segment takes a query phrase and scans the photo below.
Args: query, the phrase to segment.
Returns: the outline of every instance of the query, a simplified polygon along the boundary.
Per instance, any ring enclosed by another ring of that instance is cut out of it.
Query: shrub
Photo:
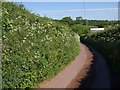
[[[89,31],[89,27],[84,25],[79,24],[75,24],[71,26],[72,30],[75,32],[80,35],[85,34],[87,34]]]
[[[75,38],[76,34],[66,26],[63,25],[53,21],[46,17],[40,17],[40,16],[33,13],[31,13],[26,9],[25,9],[23,5],[10,2],[6,2],[2,3],[2,37],[3,41],[2,56],[2,69],[3,73],[2,78],[3,83],[2,84],[3,88],[17,88],[34,87],[39,83],[40,83],[44,80],[45,80],[54,76],[74,59],[74,57],[78,54],[80,49],[79,46],[79,41]]]
[[[102,53],[105,58],[106,58],[108,63],[109,63],[112,68],[112,70],[117,74],[116,83],[117,81],[119,86],[120,80],[120,56],[119,58],[120,54],[120,27],[115,27],[109,30],[97,33],[94,33],[90,35],[86,35],[81,37],[82,42],[86,43],[92,46]]]

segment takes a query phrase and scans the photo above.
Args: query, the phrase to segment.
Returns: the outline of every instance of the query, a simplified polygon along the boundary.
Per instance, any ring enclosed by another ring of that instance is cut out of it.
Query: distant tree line
[[[112,21],[106,20],[90,20],[84,19],[80,16],[76,17],[76,20],[74,20],[70,17],[65,17],[60,20],[56,20],[54,21],[62,22],[64,24],[68,24],[70,26],[76,24],[86,25],[91,26],[96,26],[100,28],[106,27],[111,25],[112,26],[119,24],[119,21],[117,20],[110,20]]]

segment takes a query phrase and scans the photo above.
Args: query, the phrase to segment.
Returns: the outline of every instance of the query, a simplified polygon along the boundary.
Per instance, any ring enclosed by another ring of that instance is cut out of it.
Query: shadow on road
[[[88,45],[85,46],[89,47],[90,51],[93,53],[94,57],[93,63],[90,67],[90,70],[87,74],[86,78],[85,78],[80,82],[81,84],[79,88],[77,89],[88,88],[116,88],[117,86],[117,85],[114,81],[114,77],[115,77],[113,73],[105,61],[104,57],[102,57],[102,55],[98,53],[98,52]]]

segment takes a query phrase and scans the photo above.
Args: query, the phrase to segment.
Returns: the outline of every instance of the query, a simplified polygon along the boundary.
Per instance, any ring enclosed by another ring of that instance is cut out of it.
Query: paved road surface
[[[110,86],[110,77],[109,70],[105,61],[105,60],[102,55],[95,50],[96,49],[91,48],[91,50],[92,50],[94,54],[93,54],[95,58],[95,68],[96,76],[95,80],[92,85],[91,88],[110,88],[111,84]]]
[[[105,64],[105,60],[100,53],[99,53],[91,47],[89,47],[93,53],[93,55],[92,54],[89,50],[85,45],[81,43],[81,50],[80,54],[76,57],[74,61],[71,62],[69,66],[68,66],[56,76],[50,80],[45,83],[42,84],[38,87],[43,88],[67,88],[69,87],[70,89],[75,82],[76,84],[75,80],[78,81],[79,81],[77,77],[80,77],[79,73],[82,73],[84,69],[83,69],[85,64],[87,63],[85,62],[89,62],[90,63],[90,59],[92,62],[93,57],[92,56],[94,55],[94,60],[93,65],[94,63],[94,69],[93,69],[96,75],[94,78],[94,80],[91,79],[91,82],[88,82],[90,85],[91,86],[87,88],[110,88],[111,84],[110,86],[110,76],[108,68],[106,62]],[[89,65],[91,64],[89,64],[87,64]],[[93,78],[93,75],[92,76]]]
[[[56,76],[49,81],[47,81],[47,82],[40,85],[39,87],[42,88],[68,88],[69,85],[73,85],[71,84],[69,83],[73,83],[73,84],[75,83],[71,81],[75,81],[75,79],[78,74],[79,72],[80,74],[80,72],[83,68],[86,62],[90,61],[91,59],[92,61],[92,54],[89,50],[85,45],[81,44],[80,47],[81,47],[81,51],[79,55],[75,58],[75,60],[71,62],[69,66],[68,66]]]

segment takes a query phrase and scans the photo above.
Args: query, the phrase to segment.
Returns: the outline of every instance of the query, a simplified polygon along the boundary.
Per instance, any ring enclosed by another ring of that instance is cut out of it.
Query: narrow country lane
[[[95,59],[95,69],[96,75],[97,75],[95,80],[92,85],[91,88],[110,88],[110,77],[109,70],[105,61],[104,57],[94,49],[92,48],[90,49],[93,51]]]
[[[80,48],[81,46],[81,51],[79,55],[75,58],[75,60],[71,62],[69,66],[68,66],[56,76],[50,80],[40,85],[39,88],[74,88],[78,85],[79,81],[80,78],[77,77],[81,77],[81,79],[84,75],[84,73],[82,75],[82,71],[83,73],[84,71],[85,73],[86,63],[90,63],[86,65],[88,66],[86,67],[90,66],[92,59],[92,54],[86,46],[81,43]]]
[[[69,66],[68,66],[56,76],[50,80],[45,82],[41,84],[40,83],[39,89],[42,88],[80,88],[78,89],[85,88],[110,88],[111,85],[110,80],[110,75],[109,70],[105,61],[105,60],[101,54],[96,51],[96,50],[89,46],[88,47],[85,45],[81,43],[80,48],[81,46],[81,51],[79,55],[75,58],[75,60],[71,62]],[[91,65],[92,62],[94,66],[92,68],[92,73],[93,71],[95,75],[91,75],[87,81],[88,82],[81,82],[82,79],[83,81]]]
[[[91,46],[87,45],[93,54],[94,58],[93,56],[94,60],[92,61],[94,61],[91,68],[89,74],[88,72],[88,77],[86,77],[82,82],[82,86],[81,84],[80,88],[111,88],[111,82],[109,69],[107,65],[103,56],[93,48]]]

